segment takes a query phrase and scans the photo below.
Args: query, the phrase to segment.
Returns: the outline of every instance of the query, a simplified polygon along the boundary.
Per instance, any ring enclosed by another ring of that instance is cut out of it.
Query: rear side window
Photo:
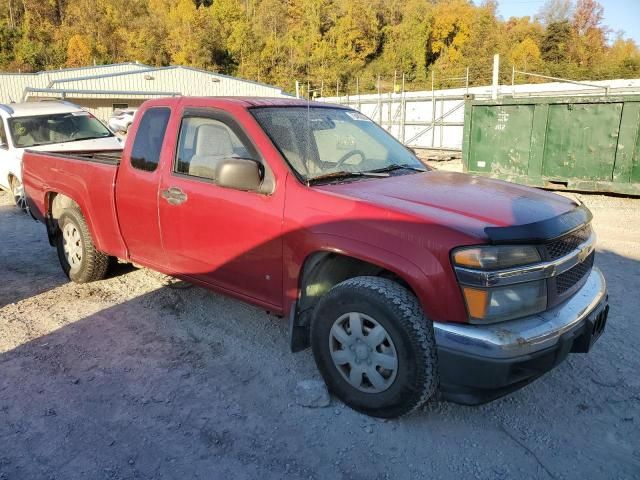
[[[137,169],[151,172],[156,170],[160,157],[161,149],[170,115],[170,109],[166,107],[160,107],[147,110],[141,119],[140,124],[136,133],[131,155],[131,165]]]
[[[8,146],[6,133],[4,124],[1,118],[0,119],[0,148],[7,149],[8,149]]]

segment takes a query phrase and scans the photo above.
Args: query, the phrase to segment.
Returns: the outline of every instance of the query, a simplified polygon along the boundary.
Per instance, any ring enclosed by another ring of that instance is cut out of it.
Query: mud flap
[[[305,315],[297,312],[297,302],[292,307],[289,314],[289,339],[291,352],[296,353],[304,350],[310,347],[310,340],[309,335],[310,335],[308,322],[303,322]]]

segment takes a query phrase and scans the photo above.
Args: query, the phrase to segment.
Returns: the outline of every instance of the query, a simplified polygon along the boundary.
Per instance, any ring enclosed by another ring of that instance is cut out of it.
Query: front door
[[[183,118],[175,157],[170,168],[164,170],[160,186],[159,215],[163,246],[172,271],[175,275],[192,277],[264,304],[282,307],[282,221],[284,201],[284,192],[276,190],[272,195],[228,189],[216,185],[214,175],[217,162],[232,157],[257,160],[264,163],[254,145],[231,117],[218,110],[199,110],[194,113],[187,112]]]

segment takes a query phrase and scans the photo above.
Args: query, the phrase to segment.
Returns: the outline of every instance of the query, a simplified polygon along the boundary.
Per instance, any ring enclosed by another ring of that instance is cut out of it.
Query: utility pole
[[[469,67],[466,67],[466,94],[470,93],[469,92]]]
[[[432,68],[431,75],[431,81],[432,103],[432,111],[431,134],[431,147],[434,148],[435,144],[435,133],[436,113],[435,90],[435,73]]]
[[[382,106],[381,95],[380,74],[378,74],[377,81],[378,101],[378,125],[382,126]]]
[[[499,71],[500,55],[495,53],[493,60],[493,65],[492,88],[492,99],[495,100],[498,98],[499,76]]]
[[[405,74],[403,71],[402,78],[401,103],[401,116],[400,123],[401,121],[400,130],[400,139],[403,145],[405,141],[406,125],[406,110],[405,87]]]

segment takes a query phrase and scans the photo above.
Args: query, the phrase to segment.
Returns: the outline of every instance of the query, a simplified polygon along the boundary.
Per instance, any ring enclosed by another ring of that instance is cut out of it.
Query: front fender
[[[433,320],[462,322],[467,319],[462,297],[455,281],[452,282],[453,273],[448,271],[449,265],[443,265],[434,255],[427,251],[422,251],[419,257],[422,265],[418,265],[414,259],[369,243],[362,239],[356,239],[329,233],[313,233],[308,231],[301,236],[296,235],[285,243],[285,253],[284,298],[285,312],[289,310],[300,294],[300,280],[306,261],[316,252],[330,252],[357,259],[380,267],[393,273],[404,280],[417,296],[426,315]]]

